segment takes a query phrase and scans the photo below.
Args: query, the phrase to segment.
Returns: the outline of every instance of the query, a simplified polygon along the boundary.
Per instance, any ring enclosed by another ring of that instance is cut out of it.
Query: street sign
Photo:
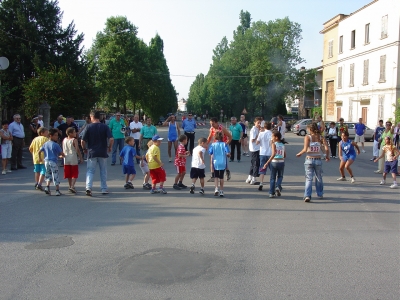
[[[247,114],[247,110],[244,108],[242,112],[242,114]]]

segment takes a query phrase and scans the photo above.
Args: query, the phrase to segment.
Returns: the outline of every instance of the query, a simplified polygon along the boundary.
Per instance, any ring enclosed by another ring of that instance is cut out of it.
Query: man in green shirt
[[[121,113],[117,112],[114,118],[110,120],[109,127],[112,133],[113,139],[114,137],[114,142],[112,150],[112,160],[111,165],[115,165],[116,161],[117,148],[119,148],[118,154],[118,158],[120,152],[124,146],[124,142],[125,134],[124,134],[126,127],[125,128],[125,123],[123,119],[121,119]]]
[[[140,141],[141,149],[144,151],[143,154],[148,150],[148,148],[147,144],[152,138],[154,136],[157,134],[157,130],[155,126],[151,124],[151,118],[147,118],[146,121],[146,125],[143,126],[140,131]]]
[[[235,117],[231,117],[231,124],[229,128],[230,131],[232,135],[231,146],[231,157],[230,162],[234,162],[235,146],[237,149],[237,161],[240,162],[241,156],[241,143],[243,135],[243,131],[242,126],[238,123],[237,122],[237,118]]]

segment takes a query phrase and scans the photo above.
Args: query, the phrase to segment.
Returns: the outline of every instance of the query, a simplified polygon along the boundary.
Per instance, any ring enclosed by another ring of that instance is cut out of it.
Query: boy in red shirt
[[[184,177],[186,173],[186,157],[190,155],[190,151],[186,151],[185,146],[187,143],[187,136],[185,135],[180,135],[178,139],[180,143],[176,152],[176,155],[174,163],[176,167],[177,173],[178,173],[175,178],[175,182],[173,186],[173,188],[179,190],[183,188],[187,188],[187,186],[182,183]]]

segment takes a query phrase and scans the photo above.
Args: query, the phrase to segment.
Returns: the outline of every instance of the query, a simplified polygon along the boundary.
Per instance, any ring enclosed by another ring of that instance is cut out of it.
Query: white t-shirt
[[[202,152],[203,154],[203,161],[205,157],[205,153],[206,149],[199,145],[193,149],[192,162],[191,166],[192,168],[205,169],[205,164],[202,163],[199,153]]]
[[[41,127],[44,127],[44,121],[42,120],[38,120],[38,124],[39,123]]]
[[[282,124],[280,128],[281,138],[283,139],[285,135],[286,127],[286,122],[282,120]]]
[[[257,140],[260,144],[260,155],[269,156],[271,156],[272,152],[271,146],[270,142],[272,138],[272,132],[269,130],[265,130],[264,132],[260,132],[258,137]]]
[[[255,152],[260,150],[260,145],[257,145],[255,140],[259,132],[259,129],[255,126],[254,125],[250,131],[249,140],[249,151],[251,152]],[[254,142],[251,141],[254,139]]]
[[[139,129],[139,131],[134,133],[131,132],[130,135],[132,137],[135,139],[139,140],[140,138],[140,130],[143,126],[141,122],[137,122],[137,123],[133,121],[133,122],[130,123],[130,127],[131,131],[133,129]]]

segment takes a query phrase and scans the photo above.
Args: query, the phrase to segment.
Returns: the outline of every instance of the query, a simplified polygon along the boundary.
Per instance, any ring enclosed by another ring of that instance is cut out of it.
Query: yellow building
[[[322,111],[323,119],[329,121],[337,121],[341,116],[341,103],[336,102],[335,91],[335,84],[337,73],[337,65],[338,55],[341,50],[339,47],[340,43],[338,33],[338,25],[340,21],[348,15],[338,14],[323,24],[324,28],[319,32],[324,35],[323,58],[322,64],[323,64],[322,93]]]

